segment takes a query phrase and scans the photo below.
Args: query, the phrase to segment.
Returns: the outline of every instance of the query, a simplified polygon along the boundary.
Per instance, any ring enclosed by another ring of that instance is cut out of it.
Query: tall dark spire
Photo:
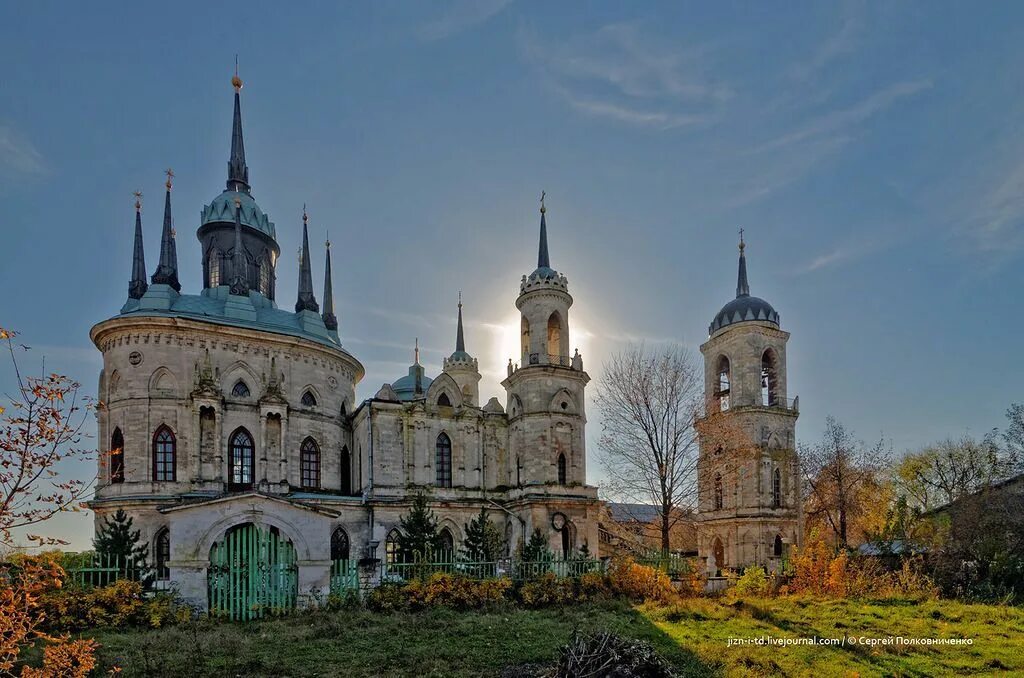
[[[323,321],[328,330],[332,330],[336,331],[338,328],[338,322],[334,310],[332,283],[331,252],[331,244],[328,238],[325,244],[326,250],[324,293],[324,300]]]
[[[738,276],[737,287],[737,298],[742,297],[749,296],[750,294],[744,251],[745,245],[743,238],[743,229],[740,229]]]
[[[238,75],[236,56],[235,73],[232,79],[232,84],[234,88],[234,108],[232,132],[231,152],[228,165],[228,177],[226,185],[228,190],[250,192],[248,169],[246,164],[242,128],[240,108],[240,91],[242,87],[242,81]]]
[[[318,313],[319,309],[313,290],[307,227],[308,216],[303,205],[303,239],[300,262],[298,292],[298,297],[295,308],[296,313],[306,310]]]
[[[544,202],[545,192],[542,190],[540,213],[541,213],[540,236],[538,258],[538,268],[550,268],[550,263],[547,239],[546,218],[545,220],[546,209]]]
[[[462,310],[461,291],[459,292],[458,315],[457,335],[456,344],[456,352],[465,352],[465,346],[463,324]]]
[[[178,278],[175,237],[173,226],[171,208],[171,196],[172,180],[174,175],[172,169],[167,169],[167,175],[164,214],[159,261],[155,272],[152,277],[152,283],[168,285],[179,292],[181,288]]]
[[[235,238],[232,259],[232,278],[230,284],[230,295],[247,296],[249,289],[246,259],[243,248],[241,233],[241,200],[235,196]]]
[[[142,194],[139,190],[134,192],[136,216],[135,223],[134,242],[131,277],[128,288],[128,295],[130,299],[140,299],[145,293],[148,287],[146,279],[146,273],[141,216],[141,200]]]

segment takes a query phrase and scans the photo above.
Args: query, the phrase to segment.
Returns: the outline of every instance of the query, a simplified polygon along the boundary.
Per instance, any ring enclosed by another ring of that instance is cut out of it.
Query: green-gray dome
[[[221,222],[233,223],[235,218],[235,200],[239,199],[242,224],[260,231],[271,238],[276,240],[275,225],[260,208],[250,194],[244,191],[225,190],[209,204],[203,207],[201,218],[202,225]]]

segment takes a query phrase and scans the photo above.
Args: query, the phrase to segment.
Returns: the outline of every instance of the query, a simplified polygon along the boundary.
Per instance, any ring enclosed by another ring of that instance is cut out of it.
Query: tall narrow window
[[[724,547],[721,539],[716,537],[713,544],[713,554],[715,559],[716,571],[726,567]]]
[[[447,528],[443,528],[439,534],[439,544],[440,552],[438,555],[438,562],[451,562],[454,558],[454,539],[452,534]]]
[[[221,285],[221,259],[219,251],[215,248],[211,248],[209,252],[207,261],[209,288],[215,288]]]
[[[262,295],[268,298],[272,298],[272,270],[270,262],[268,258],[265,257],[260,260],[259,269],[259,290]]]
[[[301,486],[305,489],[319,489],[320,485],[320,452],[318,446],[312,438],[306,438],[301,445],[300,452]]]
[[[443,432],[438,437],[436,443],[435,468],[436,470],[436,485],[439,487],[448,488],[452,487],[452,446],[450,438]]]
[[[521,353],[525,363],[525,357],[530,351],[530,325],[525,315],[523,315],[521,319],[521,345],[522,349]]]
[[[110,483],[120,483],[124,482],[124,441],[121,429],[116,427],[111,437],[110,452]]]
[[[156,579],[163,581],[169,580],[170,576],[169,568],[170,552],[170,537],[168,528],[164,527],[157,534],[154,545],[156,565]]]
[[[761,380],[762,396],[762,403],[764,406],[773,407],[778,405],[777,362],[775,353],[772,349],[767,349],[762,356]]]
[[[563,485],[567,484],[567,464],[565,454],[559,454],[557,462],[557,468],[558,484]]]
[[[716,474],[714,478],[714,508],[717,510],[723,508],[724,498],[722,478],[720,474]]]
[[[724,355],[719,359],[718,372],[718,386],[716,395],[718,400],[720,411],[725,411],[729,409],[730,397],[731,366],[728,358]]]
[[[254,445],[253,438],[245,428],[239,428],[231,436],[229,445],[230,451],[230,468],[229,491],[242,491],[252,489],[254,474]]]
[[[781,557],[783,554],[783,541],[781,535],[776,535],[774,540],[773,549],[773,555],[776,557]]]
[[[353,494],[352,482],[351,481],[352,476],[351,471],[351,456],[346,445],[342,450],[340,461],[340,475],[341,485],[340,490],[343,496],[349,496]]]
[[[315,407],[317,404],[317,400],[313,393],[307,390],[303,394],[301,398],[301,404],[306,407]]]
[[[562,555],[564,559],[570,556],[572,549],[572,543],[570,527],[567,522],[561,529]]]
[[[521,464],[520,457],[516,456],[516,486],[520,488],[522,484],[521,477],[521,468],[522,470]]]
[[[350,547],[349,538],[345,530],[339,526],[333,531],[331,539],[331,560],[348,560],[350,555]]]
[[[153,481],[176,481],[176,440],[170,428],[162,424],[157,430],[153,439]]]
[[[778,508],[782,506],[781,475],[780,469],[776,468],[773,473],[772,480],[772,503],[773,507]]]
[[[390,565],[401,562],[401,551],[399,537],[399,533],[396,529],[392,529],[386,537],[385,546],[385,564]]]
[[[555,357],[561,356],[561,336],[562,332],[561,325],[561,319],[558,313],[554,312],[549,317],[547,327],[547,339],[549,362],[555,362]]]

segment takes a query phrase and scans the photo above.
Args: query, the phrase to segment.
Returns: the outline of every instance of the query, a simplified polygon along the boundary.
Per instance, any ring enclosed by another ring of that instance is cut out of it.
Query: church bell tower
[[[766,301],[750,295],[743,238],[741,230],[736,298],[726,304],[709,325],[709,339],[701,347],[705,368],[705,399],[708,411],[705,423],[714,422],[714,435],[709,424],[702,432],[698,469],[699,551],[711,576],[722,570],[758,565],[771,571],[779,569],[793,546],[801,543],[799,472],[795,443],[795,427],[799,412],[799,398],[788,399],[786,347],[790,334],[781,329],[779,313]]]

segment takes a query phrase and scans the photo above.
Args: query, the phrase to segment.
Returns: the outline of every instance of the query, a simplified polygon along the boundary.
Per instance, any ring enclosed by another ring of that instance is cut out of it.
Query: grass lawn
[[[504,675],[529,675],[529,668],[550,664],[575,627],[590,630],[606,629],[651,642],[684,675],[814,675],[818,676],[875,675],[931,676],[957,674],[1024,673],[1024,609],[930,600],[919,604],[902,601],[818,601],[794,597],[727,603],[701,598],[673,607],[636,607],[613,602],[535,611],[515,609],[462,613],[438,610],[415,614],[384,615],[363,611],[321,612],[246,624],[198,622],[184,626],[151,631],[98,631],[92,634],[102,645],[100,656],[103,667],[120,666],[126,676],[500,676],[509,666],[521,669]],[[727,646],[729,637],[847,637],[973,638],[972,646],[793,646],[787,647]]]

